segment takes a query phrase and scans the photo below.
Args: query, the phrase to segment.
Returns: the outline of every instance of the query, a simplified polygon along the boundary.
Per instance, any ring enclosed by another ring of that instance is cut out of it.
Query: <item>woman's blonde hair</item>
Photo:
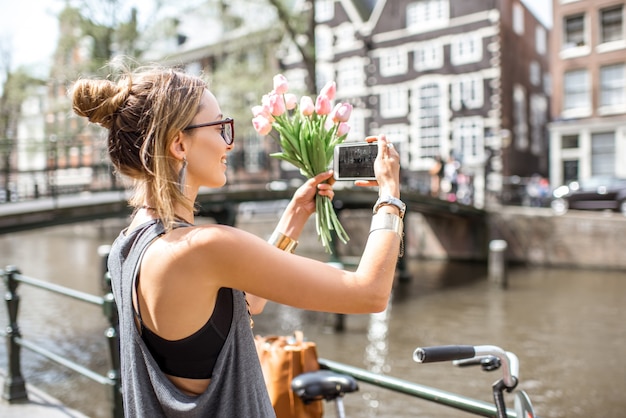
[[[202,79],[188,75],[178,70],[154,66],[127,72],[116,81],[100,79],[80,79],[74,85],[72,95],[74,112],[109,130],[108,141],[108,151],[112,162],[119,173],[134,179],[135,191],[129,203],[136,208],[148,202],[154,208],[166,227],[170,229],[176,218],[174,208],[177,203],[192,211],[194,203],[183,195],[178,184],[178,172],[181,162],[172,157],[169,151],[170,146],[180,132],[189,125],[199,109],[202,96],[207,86]]]

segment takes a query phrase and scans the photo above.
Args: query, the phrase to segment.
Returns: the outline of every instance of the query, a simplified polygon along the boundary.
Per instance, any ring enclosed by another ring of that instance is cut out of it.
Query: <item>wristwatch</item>
[[[375,204],[373,208],[373,213],[376,214],[381,206],[388,205],[396,206],[400,211],[399,215],[401,219],[404,217],[406,210],[406,204],[399,199],[389,195],[385,195],[379,197]]]

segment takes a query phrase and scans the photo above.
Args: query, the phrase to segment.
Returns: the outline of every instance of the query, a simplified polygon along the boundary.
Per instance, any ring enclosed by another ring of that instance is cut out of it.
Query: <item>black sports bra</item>
[[[145,326],[140,316],[138,298],[135,298],[137,308],[134,313],[139,322],[141,337],[158,365],[163,372],[170,375],[184,378],[199,379],[206,379],[211,378],[215,364],[228,335],[233,315],[233,291],[229,288],[220,288],[216,300],[214,311],[204,326],[191,335],[179,340],[168,340],[159,336]],[[137,290],[138,280],[136,280],[135,290]]]

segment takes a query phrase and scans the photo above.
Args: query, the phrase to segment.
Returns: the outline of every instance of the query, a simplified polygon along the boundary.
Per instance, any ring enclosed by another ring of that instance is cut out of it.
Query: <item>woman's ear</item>
[[[179,132],[176,138],[172,142],[170,146],[170,152],[176,159],[181,160],[185,158],[186,154],[186,144],[184,140],[184,134],[181,132]]]

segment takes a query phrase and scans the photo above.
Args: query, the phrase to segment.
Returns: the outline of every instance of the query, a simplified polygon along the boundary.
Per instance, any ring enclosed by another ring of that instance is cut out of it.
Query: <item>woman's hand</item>
[[[400,191],[399,175],[400,169],[400,160],[399,155],[393,144],[387,141],[385,134],[378,137],[367,137],[365,141],[370,142],[378,141],[378,154],[374,164],[374,169],[376,177],[376,181],[368,180],[357,180],[354,184],[362,187],[375,186],[379,186],[379,195],[387,195],[399,197]]]
[[[334,196],[334,192],[332,186],[334,179],[332,178],[333,172],[330,170],[309,179],[297,189],[292,198],[291,203],[296,208],[303,211],[308,214],[308,216],[312,215],[316,209],[315,198],[316,194],[329,197],[332,200]]]

